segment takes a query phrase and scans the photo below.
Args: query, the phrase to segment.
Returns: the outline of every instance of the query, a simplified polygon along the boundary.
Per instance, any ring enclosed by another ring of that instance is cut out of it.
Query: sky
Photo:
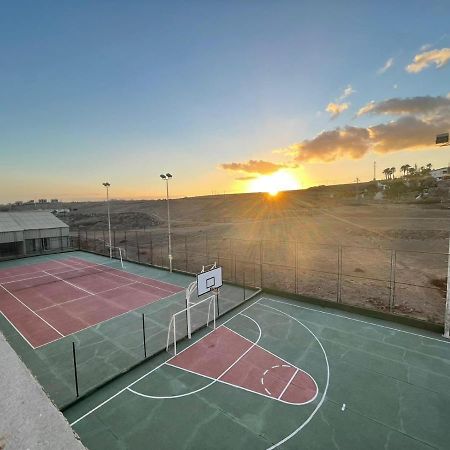
[[[258,190],[265,176],[285,180],[298,187],[368,180],[373,178],[373,161],[377,163],[379,179],[384,167],[432,163],[434,167],[446,166],[450,158],[450,147],[435,147],[435,133],[450,131],[450,0],[349,1],[159,1],[2,1],[0,8],[0,202],[56,197],[65,200],[94,200],[104,198],[103,181],[110,181],[113,198],[162,198],[165,187],[159,174],[172,172],[171,196],[185,196]]]

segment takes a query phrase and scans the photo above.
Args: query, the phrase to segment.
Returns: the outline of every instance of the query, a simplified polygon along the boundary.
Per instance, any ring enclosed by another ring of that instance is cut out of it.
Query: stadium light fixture
[[[111,230],[110,210],[109,195],[109,187],[112,185],[108,182],[103,182],[102,184],[106,189],[106,197],[107,209],[108,221],[109,241],[109,251],[110,257],[112,260],[112,249]]]
[[[173,269],[172,264],[172,258],[173,260],[172,253],[171,233],[170,214],[169,181],[169,180],[173,178],[173,176],[169,173],[165,173],[167,174],[161,174],[160,177],[162,180],[166,181],[166,194],[167,206],[168,228],[168,249],[169,269],[171,273]]]

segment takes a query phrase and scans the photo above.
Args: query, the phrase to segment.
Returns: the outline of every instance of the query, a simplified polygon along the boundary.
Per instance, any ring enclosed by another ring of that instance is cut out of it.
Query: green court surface
[[[436,334],[406,326],[272,296],[261,295],[219,319],[217,330],[204,329],[196,333],[193,339],[180,344],[181,355],[187,355],[223,328],[257,345],[291,365],[309,373],[316,382],[318,394],[311,402],[301,405],[282,402],[256,392],[174,366],[169,354],[160,354],[102,388],[65,411],[66,417],[89,449],[264,449],[276,447],[290,449],[448,449],[450,444],[450,343]]]
[[[83,395],[133,367],[145,359],[142,316],[144,313],[145,340],[147,357],[165,349],[169,322],[171,315],[185,307],[185,287],[194,280],[193,276],[184,275],[125,261],[124,271],[150,279],[162,281],[180,287],[180,292],[168,296],[113,318],[106,320],[37,348],[33,348],[21,335],[9,320],[0,313],[0,330],[14,349],[41,384],[49,396],[60,409],[77,399],[75,382],[72,343],[75,343],[79,389],[79,396]],[[109,264],[109,258],[84,252],[69,252],[62,254],[33,257],[0,263],[0,270],[21,267],[56,260],[63,262],[75,257],[94,264]],[[244,300],[243,287],[224,284],[220,294],[221,313],[241,304]],[[249,296],[256,291],[246,287],[245,294]],[[120,269],[120,263],[116,260],[112,264]],[[185,324],[179,328],[184,332],[186,328]],[[71,283],[76,284],[78,280],[74,279]]]

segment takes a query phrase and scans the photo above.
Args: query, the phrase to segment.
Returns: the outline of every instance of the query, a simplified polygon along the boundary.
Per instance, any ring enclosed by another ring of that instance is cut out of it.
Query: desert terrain
[[[270,288],[406,315],[435,323],[443,323],[446,287],[450,210],[448,201],[423,202],[405,201],[373,201],[354,195],[354,186],[350,192],[323,189],[285,192],[273,197],[266,194],[243,194],[171,199],[172,249],[174,268],[194,272],[200,271],[203,264],[218,262],[224,267],[225,278],[232,281]],[[165,200],[143,201],[114,201],[110,202],[114,245],[126,249],[128,258],[163,266],[168,266],[167,205]],[[88,202],[64,205],[72,211],[62,218],[70,224],[72,234],[80,237],[87,247],[103,253],[108,239],[105,202]]]

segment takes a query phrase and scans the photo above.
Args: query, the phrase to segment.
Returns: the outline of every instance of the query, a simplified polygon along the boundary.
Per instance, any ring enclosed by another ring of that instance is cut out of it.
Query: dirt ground
[[[337,201],[326,198],[321,201],[305,197],[298,193],[283,193],[274,198],[261,194],[244,194],[171,200],[170,202],[174,267],[185,270],[198,271],[203,263],[217,261],[224,266],[225,276],[232,281],[243,281],[244,276],[247,283],[380,310],[390,311],[438,323],[443,323],[446,287],[450,210],[447,204],[364,203],[360,201]],[[117,201],[111,203],[112,221],[117,246],[127,247],[128,257],[167,266],[167,204],[162,201]],[[99,227],[80,227],[80,236],[95,239],[100,250],[107,237],[106,227],[101,222]],[[77,204],[77,213],[99,217],[106,211],[103,203]],[[133,227],[133,223],[124,222],[124,215],[137,214],[150,216],[149,227]],[[72,232],[78,229],[72,223]]]

